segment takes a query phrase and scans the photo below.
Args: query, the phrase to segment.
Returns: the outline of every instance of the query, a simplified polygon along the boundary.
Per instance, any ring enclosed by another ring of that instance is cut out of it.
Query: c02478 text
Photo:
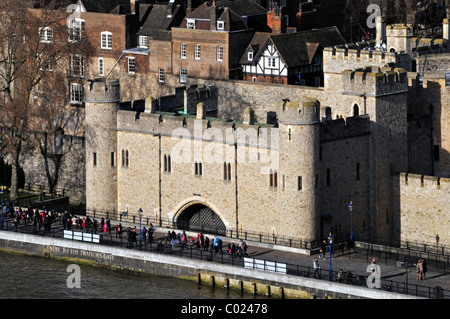
[[[211,316],[215,313],[238,314],[268,314],[268,308],[267,304],[263,303],[227,303],[224,307],[220,307],[213,305],[195,305],[190,303],[181,307],[181,314],[205,314]]]

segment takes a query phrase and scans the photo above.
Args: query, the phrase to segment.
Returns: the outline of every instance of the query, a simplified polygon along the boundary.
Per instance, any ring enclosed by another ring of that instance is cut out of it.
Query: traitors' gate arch
[[[222,235],[226,235],[226,226],[222,220],[211,208],[204,204],[199,202],[191,203],[182,207],[176,217],[177,228],[180,229],[192,231],[197,231],[205,233],[215,234]]]

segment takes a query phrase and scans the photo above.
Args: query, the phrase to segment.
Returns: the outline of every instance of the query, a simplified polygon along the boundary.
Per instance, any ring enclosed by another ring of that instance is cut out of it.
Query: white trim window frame
[[[222,46],[217,46],[216,51],[216,59],[218,62],[222,62],[223,61],[224,53],[224,47]]]
[[[39,28],[39,42],[44,43],[51,43],[53,39],[53,29],[50,27],[42,27],[44,28]]]
[[[180,46],[180,58],[182,59],[186,59],[187,57],[187,48],[186,43],[181,43]]]
[[[139,47],[144,48],[148,48],[148,40],[147,36],[139,36]]]
[[[101,49],[106,49],[111,50],[112,48],[112,33],[108,31],[105,31],[101,32]]]
[[[82,84],[78,83],[72,83],[70,84],[71,94],[71,103],[74,104],[82,104],[83,98],[83,89]]]
[[[85,64],[84,57],[80,55],[76,54],[71,54],[69,60],[69,64],[70,74],[73,76],[80,77],[84,77],[85,73]]]
[[[266,67],[272,69],[276,69],[277,67],[277,58],[272,56],[268,56],[270,57],[266,57]]]
[[[197,60],[201,60],[201,45],[199,44],[195,44],[194,47],[194,59]]]
[[[85,33],[85,20],[83,19],[75,18],[69,22],[69,41],[74,42],[80,40],[84,37]]]
[[[135,57],[128,57],[127,60],[127,68],[128,74],[135,74],[136,66],[136,64]]]
[[[185,68],[180,68],[180,83],[186,83],[187,71],[187,69]]]
[[[164,70],[163,68],[159,68],[158,71],[158,82],[160,83],[164,83],[165,81],[165,77]]]

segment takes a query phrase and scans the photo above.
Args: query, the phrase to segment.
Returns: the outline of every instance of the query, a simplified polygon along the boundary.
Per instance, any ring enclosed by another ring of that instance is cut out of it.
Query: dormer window
[[[217,24],[217,29],[220,30],[224,30],[224,26],[225,22],[223,21],[218,21]]]
[[[248,53],[248,61],[252,61],[253,59],[253,53],[254,52],[250,51]]]
[[[187,19],[187,29],[195,29],[195,19]]]
[[[147,48],[148,46],[147,36],[139,36],[139,45],[140,47]]]

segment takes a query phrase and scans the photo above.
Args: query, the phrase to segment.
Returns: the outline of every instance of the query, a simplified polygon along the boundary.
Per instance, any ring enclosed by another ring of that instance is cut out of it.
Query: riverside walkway
[[[320,267],[320,277],[316,280],[328,280],[337,281],[337,273],[341,268],[345,274],[342,282],[350,285],[367,286],[366,280],[368,276],[367,267],[374,257],[381,270],[381,289],[391,291],[428,298],[437,298],[450,299],[450,274],[443,268],[429,265],[425,280],[416,281],[415,265],[409,264],[407,271],[403,264],[399,264],[397,258],[388,255],[361,249],[357,247],[349,250],[337,250],[332,254],[331,263],[328,251],[324,260],[317,254],[302,253],[293,251],[281,246],[269,245],[252,241],[246,241],[248,247],[247,258],[265,262],[274,262],[285,265],[288,274],[314,278],[313,259],[318,257]],[[139,246],[139,224],[129,223],[121,223],[124,230],[122,238],[116,235],[115,227],[119,222],[111,220],[111,232],[103,232],[99,227],[96,233],[102,236],[101,245],[121,246],[125,249],[139,249],[146,251],[169,254],[186,258],[194,258],[244,267],[244,258],[229,256],[226,247],[228,243],[239,244],[239,239],[219,236],[223,242],[223,254],[211,252],[206,249],[194,248],[189,245],[185,248],[178,245],[173,246],[165,240],[166,234],[170,229],[156,227],[152,242],[142,240]],[[29,233],[34,233],[39,236],[63,237],[63,227],[59,220],[55,222],[49,232],[44,233],[43,229],[37,230],[29,223],[21,222],[15,230],[12,217],[4,217],[3,231],[15,231]],[[128,241],[126,237],[126,230],[129,226],[137,230],[136,240],[132,248],[128,247]],[[186,231],[189,240],[192,237],[196,238],[198,233]],[[216,235],[203,234],[212,240]],[[81,231],[72,226],[71,230],[77,233]],[[149,228],[149,225],[142,224],[141,227]],[[174,229],[176,233],[183,231]],[[330,279],[330,267],[332,275]]]

